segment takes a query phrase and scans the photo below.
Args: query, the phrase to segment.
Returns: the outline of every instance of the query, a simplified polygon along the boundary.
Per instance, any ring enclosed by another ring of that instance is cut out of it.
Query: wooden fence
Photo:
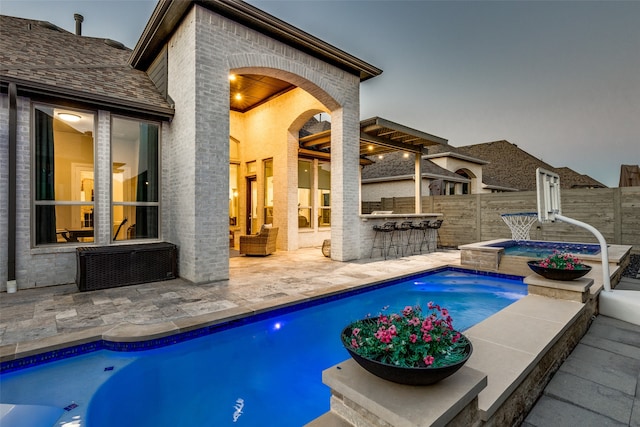
[[[455,247],[464,244],[501,238],[511,238],[511,231],[501,218],[502,213],[537,212],[536,191],[522,192],[496,193],[450,196],[430,196],[422,198],[422,212],[442,213],[444,221],[440,230],[440,238],[442,246]],[[580,189],[562,190],[561,197],[562,215],[590,224],[601,232],[609,244],[634,245],[634,252],[640,252],[640,187],[625,187],[601,189]],[[558,221],[546,224],[536,223],[531,227],[530,235],[533,240],[584,242],[597,243],[597,239],[585,229]],[[410,197],[401,198],[385,198],[378,202],[363,202],[363,213],[369,213],[374,210],[389,210],[395,213],[414,213],[414,199]]]

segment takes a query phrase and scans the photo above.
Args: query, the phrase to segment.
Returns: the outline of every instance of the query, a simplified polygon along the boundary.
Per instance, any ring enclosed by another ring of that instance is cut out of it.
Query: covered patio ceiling
[[[243,113],[248,111],[295,88],[295,86],[282,80],[262,75],[248,74],[233,74],[229,76],[230,90],[230,110]]]
[[[448,140],[378,117],[374,117],[361,121],[360,126],[360,156],[377,156],[396,151],[404,151],[409,153],[428,154],[426,147],[433,145],[448,145]],[[229,76],[230,82],[230,110],[244,113],[295,88],[295,86],[282,80],[266,76],[253,74],[238,74]],[[303,154],[329,158],[331,142],[331,131],[329,130],[300,138],[300,152]]]

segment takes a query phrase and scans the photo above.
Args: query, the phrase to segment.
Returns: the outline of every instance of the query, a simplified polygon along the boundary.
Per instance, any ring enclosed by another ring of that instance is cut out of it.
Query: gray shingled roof
[[[414,155],[410,155],[406,159],[403,152],[398,151],[384,154],[383,159],[379,159],[375,156],[367,157],[375,163],[365,166],[362,170],[362,180],[370,179],[392,177],[414,175],[415,171]],[[439,166],[429,160],[422,158],[422,175],[455,178],[457,181],[465,178]]]
[[[91,103],[120,107],[127,110],[136,110],[167,117],[173,116],[173,109],[158,91],[146,73],[132,68],[127,62],[132,51],[123,46],[116,47],[99,38],[79,36],[49,24],[44,25],[39,21],[0,15],[0,81],[5,85],[11,82],[17,83],[18,91],[46,94]]]
[[[582,175],[566,167],[556,168],[524,151],[517,146],[505,140],[504,140],[459,147],[457,147],[458,152],[489,161],[490,163],[483,167],[483,180],[484,184],[516,188],[522,191],[536,191],[536,182],[535,169],[540,167],[559,174],[561,188],[592,187],[606,188],[605,185],[586,175]]]
[[[536,191],[535,169],[540,167],[559,174],[562,188],[573,188],[586,187],[607,188],[603,184],[588,176],[580,174],[567,167],[556,168],[535,157],[506,140],[491,142],[460,147],[454,147],[450,145],[436,145],[428,147],[429,155],[450,152],[489,162],[483,166],[483,183],[488,186],[507,189],[516,189],[522,191]],[[401,152],[387,154],[383,159],[370,158],[377,163],[363,168],[362,179],[373,179],[406,175],[412,175],[414,171],[413,156],[409,159],[403,158]],[[429,160],[423,159],[423,173],[460,178],[460,176],[438,166]]]

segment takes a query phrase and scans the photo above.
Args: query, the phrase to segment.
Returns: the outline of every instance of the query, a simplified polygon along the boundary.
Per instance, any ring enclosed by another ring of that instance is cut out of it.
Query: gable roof
[[[150,65],[184,16],[194,5],[198,5],[226,17],[330,64],[356,75],[363,81],[381,74],[382,70],[331,45],[243,1],[235,0],[159,0],[130,58],[130,63],[134,68],[146,70]]]
[[[161,95],[145,72],[134,69],[127,63],[132,51],[112,40],[76,35],[47,22],[0,15],[0,86],[5,87],[10,83],[16,83],[18,94],[49,97],[56,100],[65,99],[71,102],[81,102],[93,107],[99,106],[124,111],[133,111],[167,119],[173,115],[173,109]]]
[[[585,187],[606,188],[605,185],[586,175],[582,175],[566,167],[556,168],[524,151],[516,145],[504,140],[496,141],[460,147],[457,148],[459,152],[490,161],[483,168],[483,183],[490,185],[496,185],[515,188],[522,191],[536,191],[536,185],[535,169],[539,167],[558,173],[562,189]]]

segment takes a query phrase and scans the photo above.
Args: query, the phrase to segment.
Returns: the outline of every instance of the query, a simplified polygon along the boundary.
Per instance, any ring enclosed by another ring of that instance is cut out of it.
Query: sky
[[[505,139],[555,167],[569,167],[579,173],[586,174],[610,187],[618,187],[621,164],[640,165],[640,1],[480,1],[286,0],[249,0],[253,5],[383,70],[382,74],[361,84],[361,119],[378,116],[446,139],[456,147]],[[75,31],[74,12],[84,15],[83,35],[115,39],[133,49],[156,4],[156,0],[0,0],[0,14],[49,21],[69,31]]]

